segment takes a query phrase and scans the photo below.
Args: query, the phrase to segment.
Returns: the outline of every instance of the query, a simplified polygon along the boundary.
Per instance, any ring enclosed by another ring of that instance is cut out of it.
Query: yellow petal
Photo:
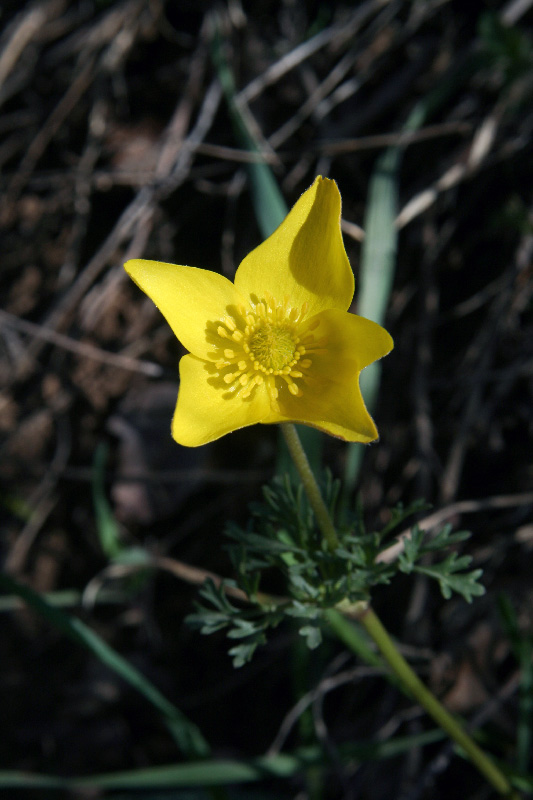
[[[367,410],[361,395],[359,384],[359,373],[355,372],[349,378],[337,384],[330,380],[321,381],[314,378],[311,382],[313,388],[319,392],[312,395],[306,387],[305,396],[296,398],[289,395],[284,403],[280,405],[283,417],[280,421],[289,421],[306,424],[349,442],[368,443],[378,438],[378,433],[374,422]]]
[[[365,367],[388,354],[393,348],[394,344],[391,335],[379,324],[360,316],[332,309],[320,313],[307,322],[315,341],[324,342],[317,357],[310,354],[315,367],[319,369],[323,376],[328,375],[335,377],[345,362],[352,368],[354,363],[358,372]]]
[[[304,303],[308,304],[308,316],[325,309],[336,308],[346,311],[352,300],[354,289],[354,277],[344,247],[340,226],[341,198],[335,182],[319,176],[308,190],[302,195],[281,224],[270,237],[245,257],[238,269],[235,278],[235,285],[240,293],[247,298],[254,295],[261,300],[268,293],[281,303],[287,297],[291,307],[301,308]]]
[[[387,354],[393,347],[392,338],[382,327],[364,318],[330,309],[314,317],[319,323],[312,333],[318,346],[313,349],[312,343],[303,358],[311,360],[311,366],[307,368],[305,379],[296,381],[303,392],[296,397],[286,391],[279,399],[280,413],[285,419],[308,424],[348,441],[369,442],[375,440],[378,435],[376,427],[364,404],[359,387],[359,373],[364,367]]]
[[[172,436],[180,444],[192,447],[202,445],[215,440],[237,429],[261,422],[270,415],[270,403],[264,385],[256,386],[250,397],[244,399],[232,392],[217,374],[216,366],[191,355],[185,355],[180,362],[180,386],[177,404],[172,423]]]
[[[138,259],[132,259],[125,264],[126,271],[143,291],[148,295],[163,314],[178,338],[189,351],[201,358],[207,358],[213,349],[212,345],[208,342],[206,325],[222,319],[230,308],[243,303],[242,299],[231,282],[220,274],[207,270],[161,262]]]

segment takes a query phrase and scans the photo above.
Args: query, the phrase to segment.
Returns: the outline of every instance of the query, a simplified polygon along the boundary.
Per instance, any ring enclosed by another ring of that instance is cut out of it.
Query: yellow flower
[[[347,312],[353,297],[354,279],[343,244],[340,226],[341,197],[334,181],[317,177],[273,234],[242,260],[233,283],[219,274],[198,268],[137,259],[129,260],[124,267],[135,282],[157,305],[184,346],[191,352],[180,360],[180,388],[171,431],[176,442],[190,447],[205,444],[239,428],[258,423],[297,422],[307,424],[348,441],[369,442],[377,438],[377,429],[364,404],[359,387],[359,374],[365,366],[387,354],[394,347],[390,335],[378,324]]]

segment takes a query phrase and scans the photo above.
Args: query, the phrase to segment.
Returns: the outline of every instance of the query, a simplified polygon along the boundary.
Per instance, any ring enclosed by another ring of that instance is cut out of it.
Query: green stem
[[[418,677],[401,654],[372,608],[368,607],[356,618],[374,641],[385,660],[406,691],[415,698],[437,723],[464,751],[483,776],[500,794],[514,799],[518,797],[503,773],[479,747]],[[301,479],[319,525],[324,535],[330,550],[334,551],[340,545],[338,536],[294,425],[290,423],[283,423],[281,427],[290,453]],[[326,611],[325,616],[331,627],[355,652],[359,652],[360,644],[343,634],[336,611]]]
[[[294,424],[290,423],[282,423],[281,427],[288,449],[298,472],[319,526],[325,537],[328,547],[332,552],[336,550],[340,543],[334,526],[314,475]]]
[[[358,620],[375,642],[384,658],[402,684],[439,725],[466,753],[472,762],[486,779],[500,794],[512,797],[517,797],[506,777],[464,730],[460,725],[421,681],[400,653],[376,614],[369,608]]]

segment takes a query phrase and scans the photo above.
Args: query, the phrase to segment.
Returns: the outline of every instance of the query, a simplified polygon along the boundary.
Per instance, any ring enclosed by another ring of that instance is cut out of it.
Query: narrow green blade
[[[210,748],[197,726],[188,720],[183,713],[166,698],[149,680],[80,620],[65,613],[45,600],[36,592],[7,575],[0,573],[0,587],[10,594],[19,596],[33,609],[72,640],[86,648],[102,662],[143,695],[162,715],[166,725],[183,754],[192,758],[203,758],[209,755]]]
[[[398,232],[395,222],[398,212],[399,171],[404,150],[403,144],[387,149],[378,159],[371,178],[364,224],[365,235],[361,257],[357,313],[383,326],[394,280],[398,239]],[[414,107],[403,129],[406,133],[417,130],[427,118],[444,100],[456,85],[456,76],[438,87]],[[381,362],[374,362],[361,372],[360,384],[365,404],[371,414],[374,409],[381,378]],[[346,462],[343,503],[344,507],[356,484],[364,452],[364,445],[355,443],[349,446]]]
[[[0,771],[0,788],[51,788],[60,787],[78,790],[93,788],[108,790],[131,789],[138,791],[165,787],[175,789],[201,787],[226,786],[260,781],[273,778],[286,779],[301,774],[311,766],[324,767],[328,772],[331,767],[329,759],[318,744],[297,750],[294,754],[279,754],[272,756],[262,756],[248,760],[209,760],[193,763],[165,765],[136,770],[96,775],[85,778],[63,778],[12,771]],[[442,741],[446,735],[441,729],[435,729],[423,733],[384,741],[372,741],[340,745],[339,752],[341,759],[345,762],[379,760],[395,757],[416,748]]]
[[[508,595],[502,593],[498,598],[498,603],[501,620],[510,642],[513,653],[520,667],[519,708],[517,731],[516,760],[518,770],[523,773],[527,771],[530,765],[532,753],[533,733],[533,638],[531,634],[522,630],[519,624],[516,612]]]
[[[92,474],[92,489],[93,503],[96,521],[96,526],[102,550],[110,560],[119,556],[123,548],[120,538],[119,527],[113,514],[105,492],[105,469],[108,457],[109,447],[103,442],[97,446],[94,454]]]

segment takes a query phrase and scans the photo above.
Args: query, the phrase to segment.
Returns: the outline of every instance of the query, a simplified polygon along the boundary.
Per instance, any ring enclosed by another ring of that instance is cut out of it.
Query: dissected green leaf
[[[456,552],[452,552],[441,561],[429,564],[421,564],[417,563],[421,558],[429,553],[435,553],[446,550],[470,537],[470,533],[466,531],[452,532],[452,525],[445,525],[437,534],[430,536],[416,524],[404,541],[404,548],[398,559],[399,568],[405,573],[418,572],[438,581],[441,592],[445,599],[449,599],[453,592],[459,593],[470,603],[474,597],[483,595],[485,591],[483,585],[478,582],[483,571],[478,569],[467,572],[465,571],[472,562],[472,557],[468,555],[460,555]]]
[[[299,634],[305,638],[307,646],[311,650],[316,649],[320,645],[322,641],[321,629],[317,626],[306,625],[299,629]]]
[[[404,539],[404,549],[396,562],[377,558],[389,544],[387,537],[408,515],[426,507],[419,501],[406,508],[398,507],[391,512],[391,519],[381,531],[366,530],[362,515],[351,516],[338,529],[339,545],[333,552],[324,546],[323,537],[310,510],[307,497],[286,478],[277,476],[264,490],[264,502],[251,504],[252,517],[244,529],[231,522],[227,532],[232,542],[227,547],[235,572],[235,585],[250,598],[250,604],[232,604],[224,589],[208,580],[200,592],[202,603],[197,604],[196,612],[188,617],[188,622],[205,634],[225,629],[229,640],[241,639],[242,647],[231,649],[236,664],[244,664],[263,641],[268,629],[276,627],[285,616],[308,621],[299,631],[310,647],[315,647],[319,639],[318,619],[337,609],[353,608],[370,600],[373,587],[390,583],[397,572],[419,572],[437,580],[444,597],[449,598],[452,592],[460,593],[468,602],[485,591],[479,581],[481,570],[468,570],[472,557],[451,550],[471,535],[465,531],[453,531],[450,524],[431,535],[414,524],[410,536]],[[267,602],[260,592],[262,574],[265,570],[277,573],[284,580],[283,599]],[[338,484],[327,475],[324,482],[324,496],[329,506],[334,507]],[[442,552],[444,556],[439,562],[433,557]],[[432,556],[432,562],[423,557]]]

